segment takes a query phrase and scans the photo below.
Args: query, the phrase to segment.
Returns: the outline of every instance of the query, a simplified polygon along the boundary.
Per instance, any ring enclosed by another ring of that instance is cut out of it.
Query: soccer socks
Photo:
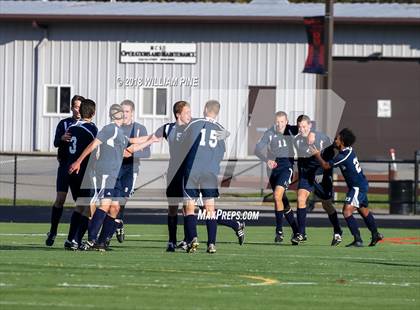
[[[275,211],[276,225],[276,233],[282,232],[283,230],[282,223],[284,211]]]
[[[216,242],[217,226],[217,220],[213,219],[207,219],[206,222],[207,229],[208,239],[207,245],[214,244],[214,246]]]
[[[189,243],[193,240],[193,238],[197,237],[197,217],[194,215],[188,215],[184,217],[184,224],[186,227],[187,232],[186,237],[186,242]]]
[[[76,236],[78,230],[80,225],[82,216],[79,212],[73,211],[71,218],[68,236],[67,239],[67,240],[71,242],[73,239],[77,239]]]
[[[51,221],[50,234],[55,235],[57,234],[57,231],[58,225],[62,216],[63,211],[63,207],[58,208],[54,206],[52,208],[51,217]]]
[[[108,215],[107,214],[103,222],[102,229],[100,235],[98,239],[98,244],[103,244],[108,240],[110,240],[115,232],[117,223],[116,224],[115,219]]]
[[[374,218],[372,214],[372,213],[369,212],[369,213],[366,217],[362,216],[363,219],[366,225],[372,234],[377,234],[378,232],[375,219]]]
[[[342,230],[339,223],[337,211],[333,213],[328,215],[330,221],[333,226],[334,232],[336,234],[342,234]]]
[[[361,241],[360,233],[357,222],[353,215],[348,216],[350,217],[345,218],[346,221],[350,231],[351,231],[351,233],[354,237],[355,240]]]
[[[169,235],[169,242],[171,242],[174,244],[176,244],[177,240],[177,215],[173,216],[169,216],[168,214],[167,222]]]
[[[106,212],[99,208],[97,208],[89,224],[88,229],[88,240],[91,241],[96,241],[98,233],[101,227],[106,216]]]
[[[239,226],[240,225],[238,221],[230,220],[220,219],[220,217],[218,217],[217,220],[217,224],[229,227],[234,230],[238,230]]]
[[[298,234],[298,226],[294,216],[293,210],[291,208],[283,214],[292,229],[294,236],[297,232]]]
[[[298,231],[301,235],[305,235],[306,227],[306,208],[298,208],[297,211],[297,215]]]
[[[116,218],[119,219],[123,220],[125,208],[125,203],[120,205],[120,209],[118,214]]]
[[[76,241],[80,246],[82,242],[82,240],[88,228],[89,220],[89,218],[85,216],[82,216],[80,222],[79,228],[76,235]]]

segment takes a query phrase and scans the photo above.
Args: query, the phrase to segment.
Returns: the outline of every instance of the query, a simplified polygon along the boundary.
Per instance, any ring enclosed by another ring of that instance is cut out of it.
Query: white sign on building
[[[189,64],[195,64],[197,60],[197,51],[195,43],[135,43],[121,42],[120,47],[120,63],[169,63],[174,64],[178,63]]]

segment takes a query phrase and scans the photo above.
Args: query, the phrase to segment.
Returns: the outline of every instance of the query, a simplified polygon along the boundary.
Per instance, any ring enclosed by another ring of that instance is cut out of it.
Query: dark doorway
[[[273,120],[276,104],[276,87],[260,86],[249,86],[248,107],[248,120],[247,124],[248,130],[248,155],[254,155],[254,150],[256,144],[266,129],[267,130],[273,124]]]
[[[333,89],[346,103],[339,127],[339,129],[346,127],[351,128],[357,136],[355,147],[360,159],[389,159],[389,148],[394,148],[398,159],[413,159],[415,150],[420,149],[420,60],[394,59],[345,59],[335,58],[333,66]],[[390,104],[391,109],[390,114],[386,112],[382,101],[378,104],[378,100],[386,100],[385,107]]]

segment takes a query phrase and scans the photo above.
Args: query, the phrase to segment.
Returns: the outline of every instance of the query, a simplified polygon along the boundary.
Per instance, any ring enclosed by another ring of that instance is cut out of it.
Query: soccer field
[[[126,225],[127,238],[125,243],[119,245],[114,239],[112,251],[104,252],[69,252],[63,250],[64,235],[59,235],[53,248],[45,248],[44,243],[44,234],[49,228],[44,224],[8,224],[2,223],[0,227],[0,309],[88,308],[113,309],[323,309],[420,309],[420,235],[418,230],[383,229],[386,241],[373,248],[344,248],[352,240],[347,231],[342,245],[334,248],[329,246],[331,235],[330,228],[308,228],[308,243],[294,247],[287,242],[283,245],[273,245],[273,227],[247,227],[246,243],[242,246],[237,245],[235,233],[224,227],[220,227],[216,255],[205,254],[205,241],[201,244],[198,253],[188,254],[182,252],[166,253],[166,227],[159,225]],[[205,226],[199,225],[199,234],[203,242],[206,238]],[[370,237],[368,231],[363,228],[362,233],[366,245]],[[62,224],[59,232],[64,234],[69,226]],[[286,229],[286,236],[290,236],[290,231]]]

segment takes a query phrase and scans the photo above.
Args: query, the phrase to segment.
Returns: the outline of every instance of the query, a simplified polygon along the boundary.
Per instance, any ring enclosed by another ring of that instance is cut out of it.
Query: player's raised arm
[[[99,138],[95,138],[85,149],[76,161],[72,164],[71,165],[69,169],[69,173],[71,174],[74,172],[78,173],[80,169],[80,166],[84,159],[95,149],[103,142],[98,139]]]
[[[152,134],[149,139],[144,142],[140,143],[131,144],[130,146],[126,148],[126,151],[132,154],[138,151],[141,151],[150,145],[156,142],[159,142],[161,139]]]
[[[134,144],[141,144],[147,142],[148,140],[153,138],[153,134],[151,135],[141,136],[139,137],[129,138],[129,143]]]
[[[314,145],[310,145],[309,148],[312,154],[318,161],[323,169],[326,170],[332,169],[332,167],[329,163],[322,159],[321,154],[321,153]]]

